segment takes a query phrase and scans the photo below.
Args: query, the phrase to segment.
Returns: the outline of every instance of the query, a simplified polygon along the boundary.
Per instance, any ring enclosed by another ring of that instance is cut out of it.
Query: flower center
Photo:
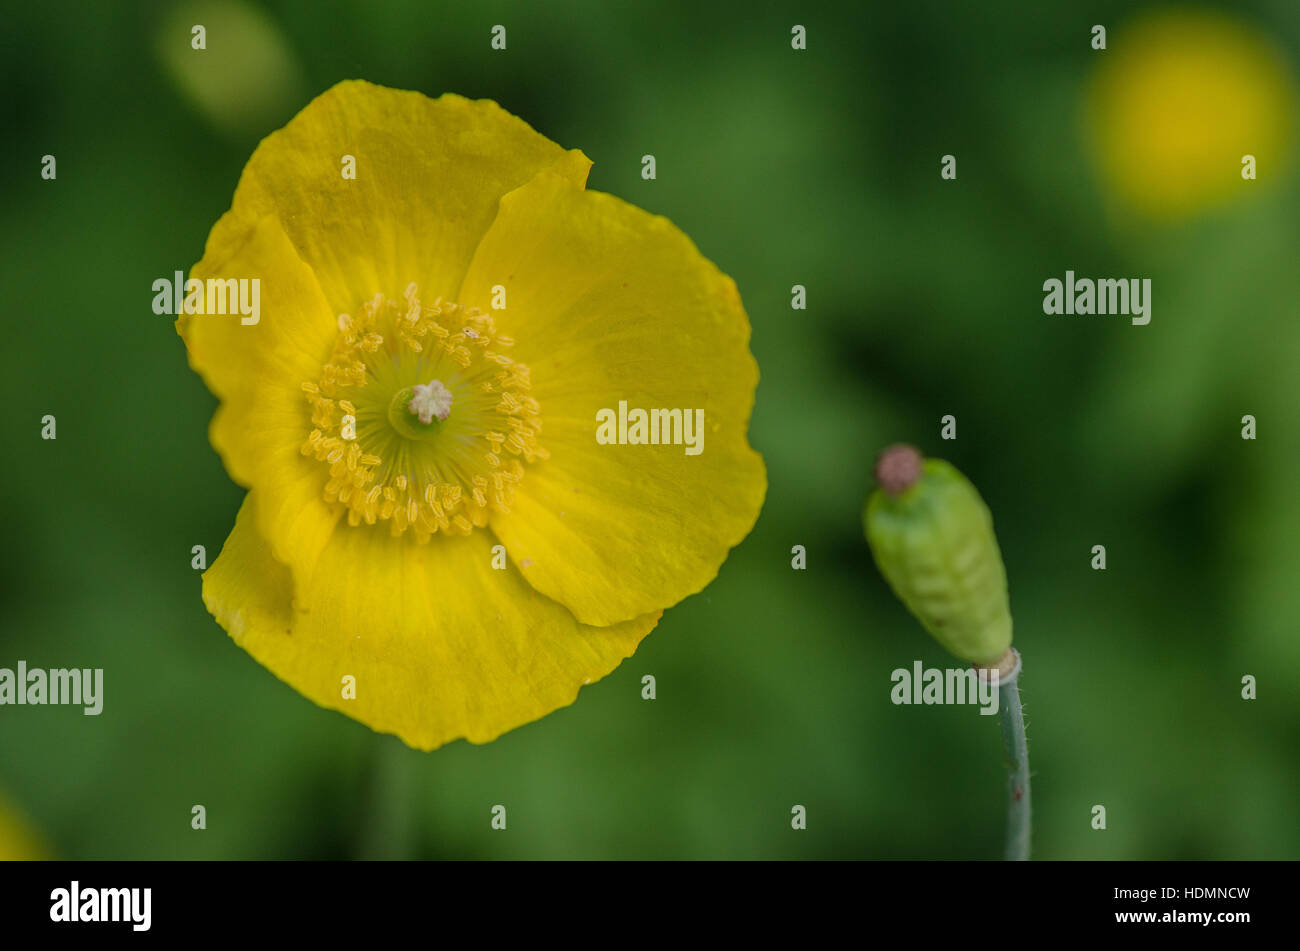
[[[312,409],[313,429],[300,449],[329,467],[323,498],[345,509],[350,526],[388,521],[394,537],[409,530],[423,543],[438,531],[466,534],[486,524],[491,513],[508,511],[525,464],[549,456],[537,441],[541,429],[538,402],[530,396],[529,368],[502,353],[514,341],[496,332],[491,316],[441,299],[422,306],[412,283],[399,300],[379,294],[363,305],[359,316],[340,315],[334,352],[318,380],[301,384]]]
[[[452,393],[438,380],[432,380],[428,385],[416,384],[412,389],[413,393],[407,405],[408,413],[418,416],[420,422],[425,425],[430,425],[434,416],[441,421],[445,421],[450,414],[452,402]]]

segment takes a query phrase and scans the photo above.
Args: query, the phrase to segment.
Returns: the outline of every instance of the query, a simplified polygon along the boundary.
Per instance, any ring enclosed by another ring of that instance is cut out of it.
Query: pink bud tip
[[[923,469],[923,457],[919,450],[908,444],[896,444],[888,447],[879,454],[875,468],[875,477],[882,490],[891,495],[898,495],[913,485],[920,479]]]

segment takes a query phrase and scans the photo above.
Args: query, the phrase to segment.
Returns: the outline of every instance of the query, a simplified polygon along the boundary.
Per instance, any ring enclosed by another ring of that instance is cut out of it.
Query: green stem
[[[412,780],[411,769],[411,751],[393,736],[376,734],[367,738],[370,756],[364,807],[365,825],[359,845],[360,858],[364,860],[404,860],[411,858],[413,821],[411,805]]]
[[[1013,650],[1015,657],[1015,666],[1007,677],[999,680],[999,708],[1001,728],[1008,767],[1008,819],[1006,839],[1005,859],[1011,861],[1029,860],[1031,845],[1031,810],[1030,779],[1025,728],[1018,683],[1021,665],[1019,653]]]

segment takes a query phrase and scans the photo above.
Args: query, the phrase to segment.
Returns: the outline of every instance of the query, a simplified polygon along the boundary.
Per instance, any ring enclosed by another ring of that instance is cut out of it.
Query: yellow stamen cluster
[[[530,394],[529,368],[500,352],[514,341],[497,332],[490,315],[439,299],[427,307],[419,302],[416,284],[409,285],[400,300],[379,294],[364,304],[359,316],[340,315],[334,351],[318,381],[301,384],[311,407],[312,429],[300,451],[329,466],[324,499],[345,509],[350,526],[388,521],[394,537],[409,530],[423,543],[438,531],[465,534],[486,523],[492,512],[508,512],[526,463],[548,457],[537,441],[541,428],[538,403]],[[449,418],[425,424],[407,412],[411,386],[437,379],[455,396]]]

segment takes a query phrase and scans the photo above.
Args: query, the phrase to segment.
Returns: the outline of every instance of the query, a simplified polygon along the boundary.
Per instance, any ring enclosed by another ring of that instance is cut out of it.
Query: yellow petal
[[[179,317],[177,326],[186,343],[190,362],[222,401],[211,425],[210,437],[231,475],[240,485],[259,488],[259,529],[271,543],[276,556],[305,581],[339,517],[322,499],[328,469],[315,459],[303,456],[299,450],[312,428],[309,404],[300,384],[317,380],[332,350],[337,324],[309,269],[298,257],[277,219],[267,215],[244,234],[209,243],[207,256],[191,272],[196,280],[232,278],[258,280],[260,312],[258,322],[245,325],[239,316],[208,314]]]
[[[530,583],[538,590],[563,603],[587,624],[611,624],[670,606],[710,582],[730,549],[746,536],[756,520],[767,486],[762,458],[747,445],[747,428],[759,372],[748,347],[750,328],[735,286],[672,223],[605,194],[584,191],[556,174],[544,173],[502,199],[500,212],[479,247],[458,297],[462,304],[490,310],[495,284],[506,288],[506,309],[490,311],[516,343],[510,354],[531,368],[532,394],[541,403],[542,441],[551,458],[528,467],[511,511],[490,523]],[[702,452],[688,456],[685,445],[598,445],[595,415],[604,408],[617,412],[620,399],[633,408],[704,410]]]
[[[259,145],[243,171],[230,214],[215,226],[211,242],[225,241],[227,231],[241,232],[263,215],[272,214],[280,220],[297,252],[314,272],[334,314],[352,313],[378,292],[397,297],[410,282],[417,282],[424,298],[453,297],[479,239],[492,222],[500,196],[531,179],[539,170],[554,167],[580,186],[591,164],[578,150],[567,152],[489,100],[472,101],[449,93],[435,100],[416,92],[394,90],[361,81],[345,81],[332,87]],[[345,155],[355,160],[355,178],[343,178]]]
[[[431,750],[460,736],[479,744],[574,701],[580,687],[607,674],[631,653],[660,617],[657,612],[614,627],[596,628],[580,625],[565,608],[534,591],[513,568],[493,570],[490,534],[480,530],[466,537],[440,537],[421,547],[373,528],[339,529],[325,550],[311,582],[291,609],[293,589],[288,570],[276,562],[255,526],[247,499],[222,553],[203,578],[204,603],[236,642],[276,675],[321,706],[338,710],[381,732],[394,733],[415,748]],[[354,677],[355,699],[344,699],[346,677]]]

